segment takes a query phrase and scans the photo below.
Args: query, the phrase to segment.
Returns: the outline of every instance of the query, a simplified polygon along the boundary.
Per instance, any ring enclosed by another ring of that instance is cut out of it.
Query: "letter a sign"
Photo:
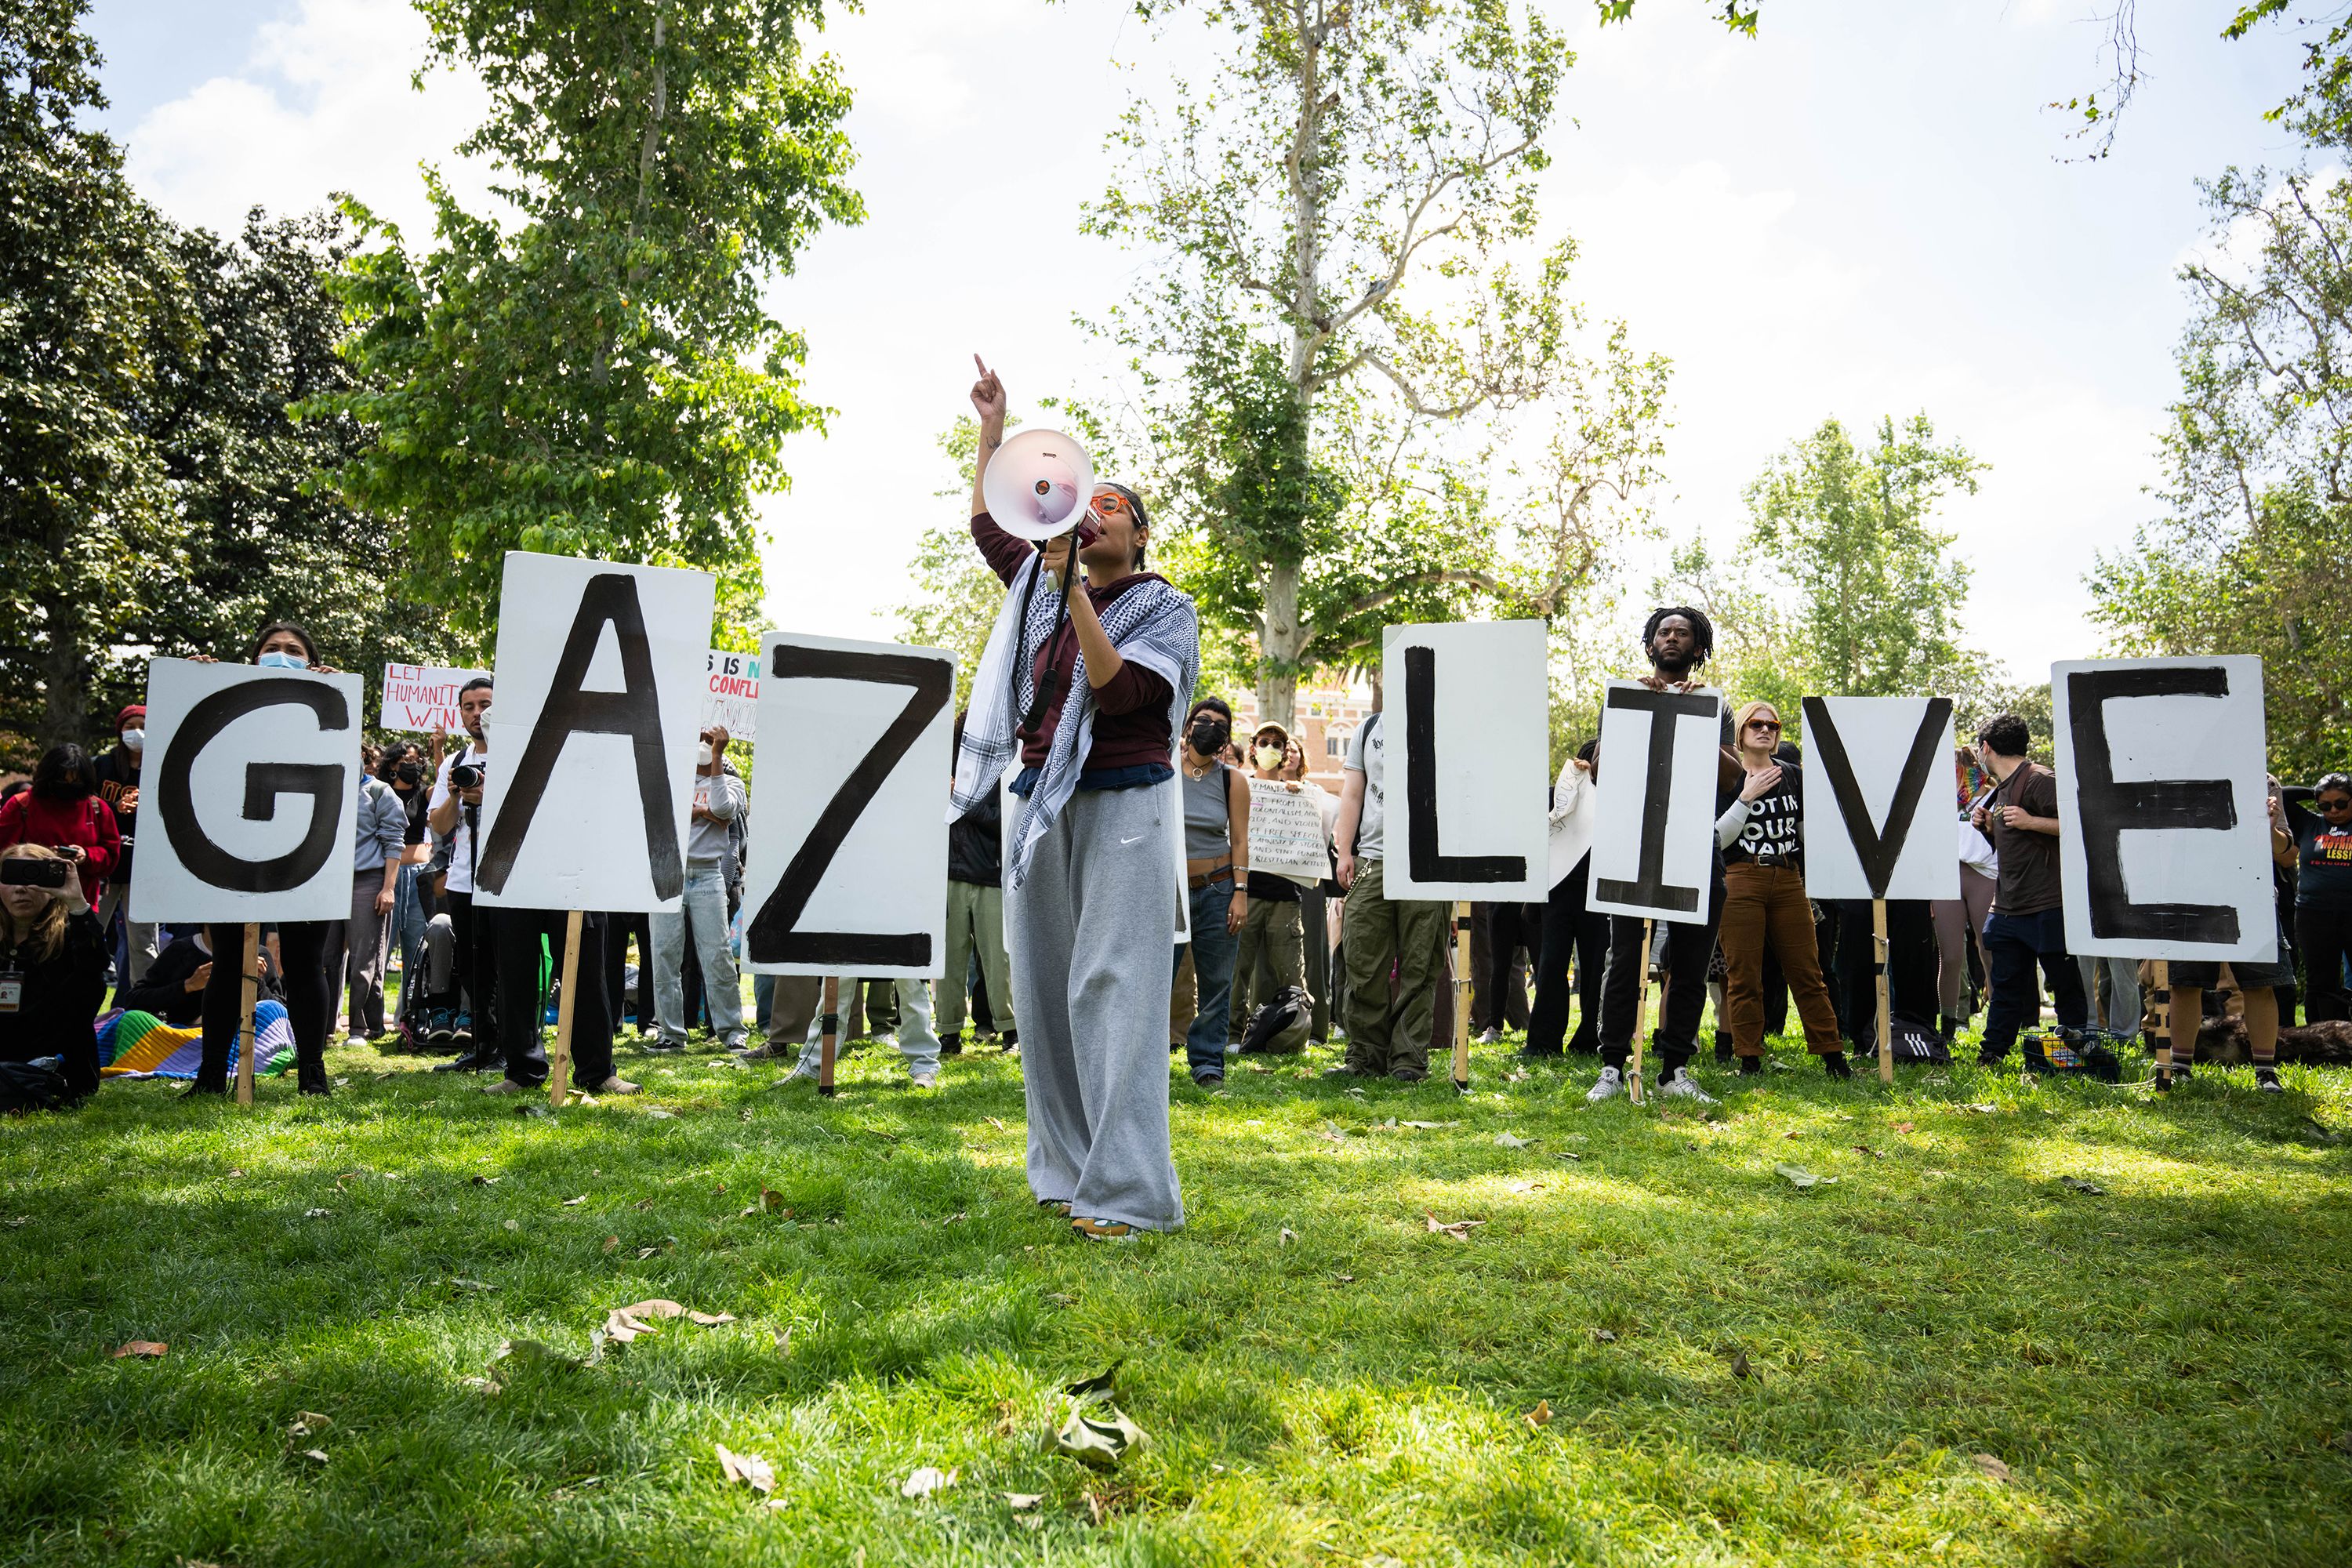
[[[680,900],[715,578],[705,573],[511,552],[506,558],[492,708],[488,715],[482,850],[476,871],[477,900],[488,907],[567,910],[673,910]]]

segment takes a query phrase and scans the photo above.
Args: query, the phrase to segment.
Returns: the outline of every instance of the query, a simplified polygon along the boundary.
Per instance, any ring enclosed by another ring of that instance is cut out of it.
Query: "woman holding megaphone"
[[[1017,758],[1018,808],[1004,866],[1005,909],[1028,1112],[1028,1177],[1036,1200],[1089,1239],[1118,1239],[1181,1225],[1181,1201],[1170,1148],[1165,1029],[1171,975],[1168,955],[1180,900],[1174,837],[1181,811],[1171,784],[1174,731],[1198,673],[1198,621],[1192,600],[1144,566],[1150,523],[1140,499],[1126,486],[1095,483],[1084,449],[1055,432],[1027,431],[1007,448],[1003,386],[975,355],[981,374],[970,395],[981,423],[972,500],[974,542],[1009,591],[976,675],[952,799],[958,816],[986,796]]]

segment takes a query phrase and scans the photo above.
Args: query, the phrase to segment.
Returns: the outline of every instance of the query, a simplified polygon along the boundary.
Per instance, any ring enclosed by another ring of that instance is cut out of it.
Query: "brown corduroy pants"
[[[1834,1005],[1821,971],[1813,920],[1800,870],[1747,863],[1727,867],[1719,941],[1727,968],[1725,1021],[1738,1057],[1760,1056],[1763,1037],[1763,966],[1768,942],[1778,960],[1803,1026],[1809,1051],[1821,1055],[1843,1048]]]

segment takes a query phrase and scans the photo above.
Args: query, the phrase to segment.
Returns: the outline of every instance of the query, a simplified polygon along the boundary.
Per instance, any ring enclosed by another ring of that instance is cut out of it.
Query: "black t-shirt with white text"
[[[1727,866],[1752,863],[1762,867],[1801,868],[1801,770],[1794,764],[1782,763],[1780,778],[1770,791],[1748,803],[1748,816],[1738,837],[1723,850],[1722,858]]]

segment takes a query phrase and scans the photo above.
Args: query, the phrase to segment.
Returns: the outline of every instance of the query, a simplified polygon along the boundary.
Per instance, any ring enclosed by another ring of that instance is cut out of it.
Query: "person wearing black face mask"
[[[1233,983],[1239,933],[1249,914],[1246,856],[1250,797],[1246,778],[1221,760],[1231,739],[1232,713],[1226,702],[1213,697],[1197,700],[1189,715],[1180,754],[1192,963],[1197,994],[1196,1014],[1186,1036],[1188,1064],[1193,1080],[1206,1089],[1223,1085],[1230,1029]],[[1185,954],[1181,945],[1172,956],[1179,967]]]

